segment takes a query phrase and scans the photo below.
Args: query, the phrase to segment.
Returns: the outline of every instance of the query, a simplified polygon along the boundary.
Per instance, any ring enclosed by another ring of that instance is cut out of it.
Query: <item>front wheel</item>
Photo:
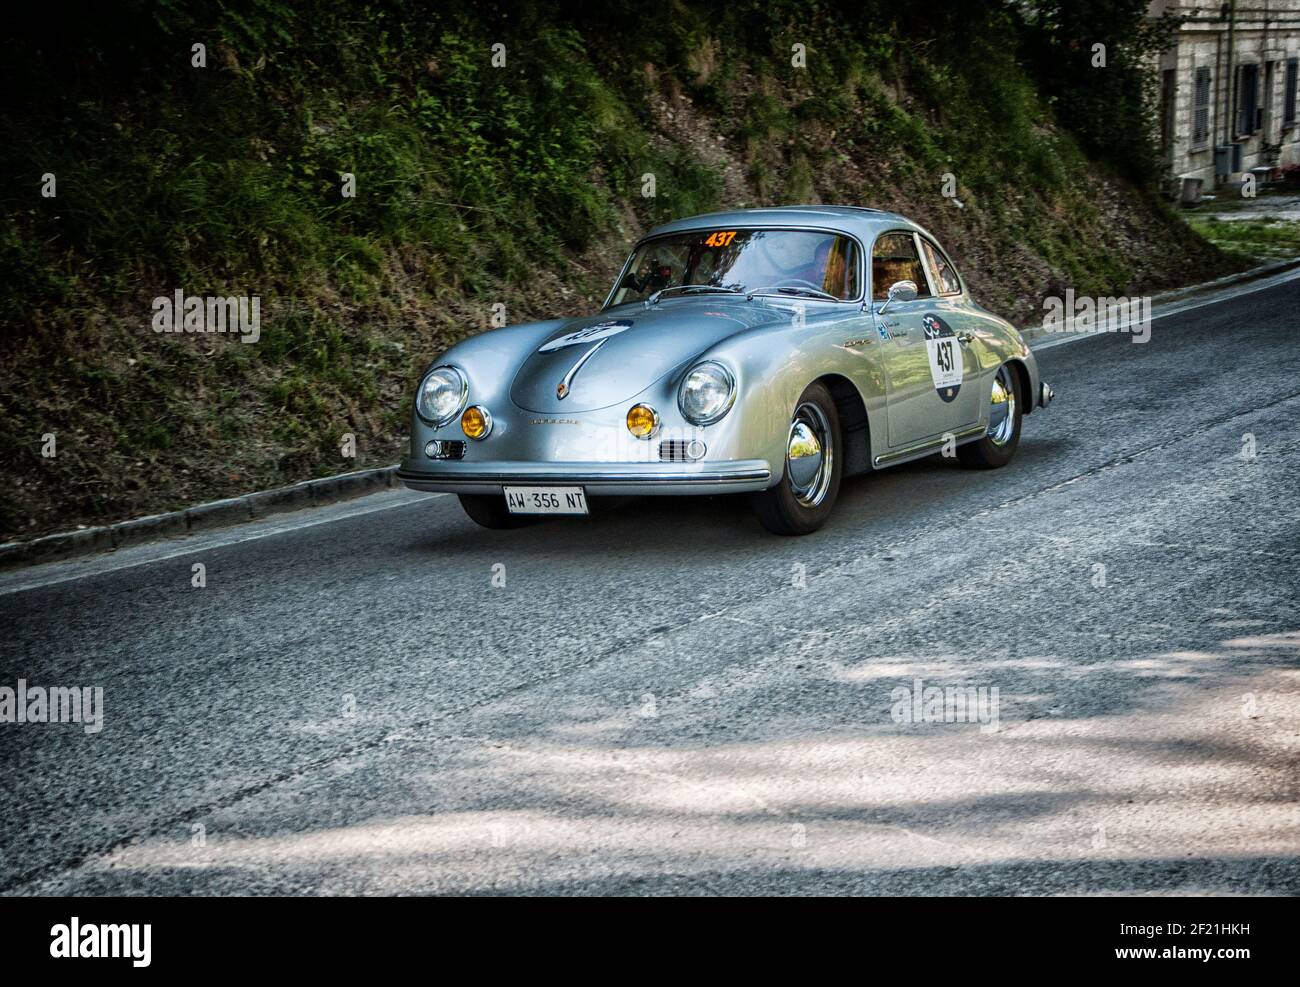
[[[458,498],[462,507],[467,515],[478,524],[486,528],[495,529],[510,529],[519,528],[534,522],[536,518],[531,515],[523,515],[511,514],[507,508],[504,495],[459,494]]]
[[[1011,460],[1018,445],[1021,430],[1022,404],[1019,376],[1011,364],[1003,364],[998,370],[992,386],[989,411],[990,417],[988,430],[981,440],[958,447],[957,452],[959,461],[967,468],[990,469],[1003,466]]]
[[[758,519],[768,531],[781,535],[804,535],[819,529],[830,515],[839,491],[842,473],[842,458],[840,454],[840,427],[834,403],[827,387],[815,382],[805,390],[796,405],[787,437],[787,451],[782,480],[775,486],[752,496]]]

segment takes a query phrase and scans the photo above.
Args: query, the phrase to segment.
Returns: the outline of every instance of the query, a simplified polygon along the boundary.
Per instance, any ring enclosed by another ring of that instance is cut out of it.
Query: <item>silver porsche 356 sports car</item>
[[[416,490],[455,492],[472,520],[491,528],[516,526],[540,514],[588,514],[588,497],[631,494],[678,495],[750,492],[762,525],[779,534],[806,534],[824,524],[844,477],[949,450],[968,468],[997,468],[1009,462],[1019,442],[1022,416],[1049,403],[1053,392],[1039,377],[1035,359],[1015,327],[977,305],[950,259],[925,229],[898,215],[868,208],[809,206],[723,212],[680,220],[654,229],[634,247],[601,311],[595,315],[503,327],[466,339],[443,354],[421,378],[414,404],[410,450],[398,478]]]

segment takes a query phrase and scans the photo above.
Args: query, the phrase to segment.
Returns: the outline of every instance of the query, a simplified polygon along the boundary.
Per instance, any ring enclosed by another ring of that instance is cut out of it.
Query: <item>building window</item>
[[[1257,64],[1243,64],[1238,68],[1237,87],[1237,111],[1236,132],[1237,136],[1250,136],[1258,130],[1258,85],[1259,70]]]
[[[1211,73],[1209,68],[1198,68],[1195,72],[1193,111],[1193,123],[1190,149],[1194,151],[1207,149],[1209,140],[1210,124]]]
[[[1288,59],[1286,63],[1283,105],[1283,125],[1289,127],[1294,125],[1296,121],[1297,77],[1298,69],[1300,69],[1300,58],[1293,57]]]

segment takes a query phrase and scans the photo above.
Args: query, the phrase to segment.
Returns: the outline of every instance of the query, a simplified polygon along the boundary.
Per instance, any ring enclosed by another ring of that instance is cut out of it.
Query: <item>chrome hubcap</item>
[[[799,503],[806,507],[815,507],[823,501],[830,484],[833,451],[830,424],[819,406],[806,402],[796,409],[789,433],[787,456],[787,473],[792,490]]]
[[[1009,442],[1015,430],[1016,404],[1015,390],[1009,366],[1003,365],[998,371],[993,384],[988,435],[994,445],[1002,446]]]

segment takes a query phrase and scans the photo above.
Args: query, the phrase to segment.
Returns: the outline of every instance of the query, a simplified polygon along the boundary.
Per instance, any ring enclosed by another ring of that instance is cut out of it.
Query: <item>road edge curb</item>
[[[285,486],[191,506],[187,508],[110,524],[48,535],[29,541],[0,544],[0,571],[20,568],[128,547],[167,538],[173,538],[249,522],[273,515],[350,500],[399,485],[396,480],[397,464],[308,480]]]

